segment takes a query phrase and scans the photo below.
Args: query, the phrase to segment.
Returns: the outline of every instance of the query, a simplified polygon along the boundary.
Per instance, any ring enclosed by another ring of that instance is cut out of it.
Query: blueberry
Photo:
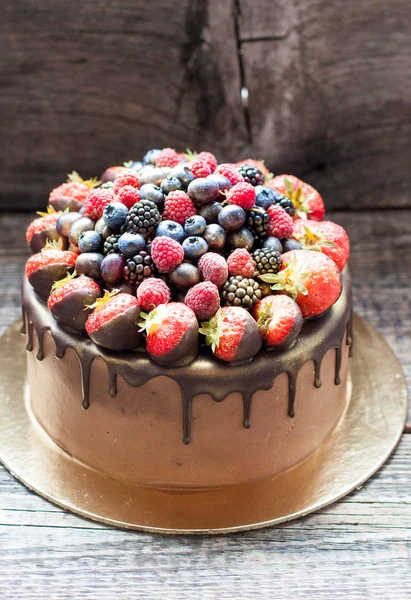
[[[204,217],[200,215],[195,215],[188,218],[185,223],[184,227],[184,231],[187,236],[198,235],[202,234],[206,228],[207,223]]]
[[[302,249],[302,247],[300,243],[296,240],[291,238],[287,238],[287,239],[282,240],[281,245],[282,243],[283,253],[293,250],[297,250]]]
[[[221,192],[223,192],[231,188],[233,186],[232,185],[229,179],[228,179],[222,175],[218,174],[212,174],[207,177],[207,178],[217,183]]]
[[[216,223],[218,222],[218,215],[221,211],[223,207],[219,202],[213,202],[204,206],[199,210],[199,214],[205,218],[207,224]]]
[[[189,260],[195,260],[199,259],[202,255],[206,253],[208,249],[208,245],[204,238],[197,236],[190,236],[183,241],[182,246],[184,250],[185,258]]]
[[[181,190],[183,186],[181,181],[177,177],[169,176],[167,177],[161,181],[160,185],[161,191],[165,194],[167,194],[173,191],[180,190]]]
[[[187,192],[189,196],[193,201],[195,205],[200,207],[204,205],[215,201],[219,194],[219,188],[218,184],[214,181],[210,179],[206,178],[196,178],[188,185]]]
[[[161,168],[154,167],[151,165],[145,165],[139,173],[139,177],[141,186],[147,184],[153,184],[157,186],[160,185],[161,181],[169,175],[171,169],[167,167]]]
[[[69,230],[69,240],[70,244],[77,245],[79,237],[83,232],[88,231],[94,230],[95,224],[93,220],[85,216],[81,216],[72,223]]]
[[[180,243],[184,240],[185,236],[183,227],[178,223],[174,221],[170,220],[165,220],[160,222],[157,228],[155,236],[157,237],[162,236],[166,236],[172,238]]]
[[[262,248],[267,248],[275,250],[281,253],[283,252],[283,248],[282,244],[278,238],[271,236],[264,238],[264,240],[262,246]]]
[[[216,224],[208,224],[203,235],[203,236],[207,243],[210,251],[223,251],[226,239],[226,233],[224,229],[220,225]]]
[[[99,252],[101,248],[102,242],[102,236],[97,232],[93,230],[86,231],[81,233],[78,239],[78,245],[80,253],[95,252]]]
[[[181,264],[169,274],[170,280],[175,287],[179,290],[187,290],[201,281],[201,274],[199,269],[194,265],[190,263],[183,263]]]
[[[128,214],[128,209],[123,203],[119,202],[114,202],[109,204],[104,208],[103,217],[106,226],[114,230],[118,230],[125,224],[126,218]]]
[[[133,256],[145,248],[145,240],[143,236],[137,233],[126,232],[122,234],[118,241],[118,247],[121,253],[127,256]]]
[[[109,285],[113,285],[121,281],[123,277],[123,270],[126,264],[126,261],[124,257],[117,253],[111,253],[113,254],[106,255],[102,261],[101,266],[101,274],[104,281]]]
[[[242,228],[236,231],[232,231],[227,234],[227,244],[228,248],[233,250],[239,248],[244,248],[250,250],[254,244],[254,238],[251,232],[246,228],[242,227]]]
[[[157,158],[159,155],[161,151],[160,149],[150,149],[145,155],[143,159],[143,163],[146,165],[150,164],[155,166]]]
[[[218,216],[218,223],[227,231],[234,231],[239,229],[244,223],[246,219],[246,214],[244,210],[240,207],[236,205],[228,205],[223,207],[221,211]]]
[[[80,218],[81,214],[80,216],[78,212],[68,212],[62,214],[57,220],[56,225],[56,229],[58,233],[62,236],[68,237],[70,228],[73,222]]]
[[[194,176],[191,170],[183,164],[179,164],[171,170],[170,175],[179,179],[183,185],[184,189],[188,186],[190,182],[194,180]]]
[[[144,164],[140,161],[133,161],[131,164],[130,168],[138,172],[139,171],[143,168]]]
[[[140,196],[142,200],[149,200],[160,206],[164,203],[165,197],[163,193],[160,188],[156,185],[150,183],[141,186],[140,190]]]
[[[276,196],[276,192],[272,189],[264,186],[259,185],[255,187],[256,197],[255,204],[265,209],[266,209],[270,206],[275,203]]]
[[[75,269],[78,275],[85,275],[94,279],[101,279],[101,264],[104,257],[102,254],[94,252],[87,252],[89,253],[80,254],[76,260]]]

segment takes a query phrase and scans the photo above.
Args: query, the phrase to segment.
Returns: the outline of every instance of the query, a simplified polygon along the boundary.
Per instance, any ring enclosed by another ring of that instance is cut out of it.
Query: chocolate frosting
[[[305,322],[295,344],[290,348],[275,352],[262,349],[250,363],[232,366],[215,358],[208,347],[201,346],[198,357],[189,365],[180,367],[162,366],[151,360],[143,348],[133,351],[113,352],[98,346],[87,337],[64,330],[55,322],[47,308],[36,296],[27,278],[23,278],[22,293],[23,315],[28,337],[27,350],[33,350],[33,327],[36,332],[38,340],[37,360],[43,359],[44,333],[49,330],[56,346],[56,357],[63,358],[66,348],[71,348],[78,356],[81,368],[82,388],[82,405],[85,410],[89,407],[89,390],[90,368],[95,358],[101,358],[107,366],[109,378],[109,395],[115,397],[117,377],[121,376],[130,386],[139,387],[151,379],[160,376],[168,376],[177,383],[181,391],[183,423],[183,440],[187,445],[190,441],[192,399],[201,394],[208,394],[218,403],[235,391],[243,395],[244,417],[244,428],[251,427],[252,398],[257,391],[271,389],[275,379],[280,373],[287,372],[289,385],[288,415],[292,418],[295,414],[295,401],[297,374],[307,360],[313,360],[315,372],[313,385],[321,387],[321,363],[328,350],[336,348],[335,384],[339,386],[342,346],[346,332],[346,343],[352,347],[352,314],[351,281],[347,268],[343,274],[343,291],[338,301],[320,318]]]

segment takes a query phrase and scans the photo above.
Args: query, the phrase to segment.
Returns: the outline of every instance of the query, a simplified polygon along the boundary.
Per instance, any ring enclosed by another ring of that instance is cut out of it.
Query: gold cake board
[[[271,478],[256,482],[219,488],[187,490],[153,489],[109,477],[84,465],[60,449],[45,433],[26,408],[25,395],[25,347],[18,322],[12,325],[0,339],[0,459],[11,473],[29,488],[57,505],[87,518],[120,527],[151,532],[181,534],[209,534],[226,533],[265,527],[303,516],[336,501],[359,486],[375,473],[387,459],[400,439],[405,423],[407,407],[407,390],[399,362],[381,336],[362,318],[354,316],[354,352],[351,362],[352,397],[348,408],[333,434],[312,456],[294,467]]]

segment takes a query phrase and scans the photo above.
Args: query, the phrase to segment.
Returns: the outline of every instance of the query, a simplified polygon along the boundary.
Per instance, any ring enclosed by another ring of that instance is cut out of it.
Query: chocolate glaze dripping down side
[[[352,344],[351,299],[351,281],[347,269],[343,274],[343,289],[340,299],[320,318],[306,322],[301,333],[293,347],[279,352],[268,352],[262,349],[249,364],[233,366],[217,360],[208,348],[201,347],[198,358],[188,366],[177,368],[160,366],[149,358],[144,350],[116,353],[98,347],[87,337],[64,330],[54,321],[46,306],[38,299],[28,281],[24,277],[22,291],[23,310],[27,315],[28,350],[33,348],[33,326],[36,330],[39,346],[37,358],[43,359],[44,332],[49,331],[56,346],[56,358],[62,358],[67,347],[76,353],[80,363],[83,395],[82,405],[86,410],[89,406],[90,372],[93,361],[99,357],[107,364],[109,384],[108,394],[114,397],[117,392],[117,377],[121,376],[131,387],[140,387],[155,377],[168,376],[179,385],[182,401],[182,426],[184,443],[190,443],[192,402],[195,397],[202,394],[209,394],[214,401],[221,401],[232,393],[241,393],[243,398],[244,416],[244,428],[251,427],[252,398],[257,391],[271,389],[277,376],[281,373],[287,373],[289,384],[289,401],[288,414],[292,418],[298,409],[295,405],[297,375],[304,363],[310,360],[314,362],[314,385],[321,386],[320,371],[323,358],[331,348],[336,348],[336,359],[335,382],[339,381],[342,347],[344,336],[347,331],[347,344]]]

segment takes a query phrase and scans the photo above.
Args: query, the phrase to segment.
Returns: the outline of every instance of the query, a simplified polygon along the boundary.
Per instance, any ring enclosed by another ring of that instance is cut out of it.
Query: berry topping
[[[134,286],[140,285],[143,280],[152,277],[157,273],[152,258],[148,252],[144,250],[141,250],[133,256],[126,259],[126,264],[123,270],[124,278],[129,285]]]
[[[198,262],[198,266],[204,279],[204,280],[213,282],[218,288],[222,286],[227,279],[228,275],[228,270],[227,263],[224,257],[214,252],[208,252],[202,256]]]
[[[293,220],[287,213],[284,209],[277,205],[271,205],[267,210],[270,220],[269,227],[267,231],[268,235],[273,236],[279,239],[287,238],[291,236],[293,231]]]
[[[127,231],[140,234],[144,237],[148,237],[156,228],[161,219],[160,213],[155,203],[148,200],[142,200],[131,208],[126,218],[126,227]]]
[[[256,266],[254,261],[252,257],[246,249],[242,248],[241,249],[237,249],[228,257],[227,261],[228,271],[230,275],[240,275],[244,277],[251,277],[255,270]]]
[[[130,210],[134,205],[140,201],[141,197],[141,190],[136,189],[136,188],[129,185],[124,185],[126,186],[122,187],[117,191],[116,196],[117,201],[122,203]]]
[[[204,281],[190,288],[185,297],[185,304],[192,309],[198,319],[208,319],[214,315],[220,307],[220,299],[218,289],[216,285],[208,281]]]
[[[204,205],[212,203],[218,198],[220,191],[218,183],[210,178],[198,177],[200,178],[195,179],[188,185],[187,192],[189,196],[197,207],[201,207]]]
[[[151,311],[154,308],[160,305],[169,302],[171,297],[170,290],[167,285],[162,279],[151,278],[143,280],[137,289],[137,298],[140,305],[143,310]]]
[[[182,159],[180,155],[173,149],[169,148],[165,148],[156,156],[156,166],[160,168],[167,167],[173,168],[180,163]]]
[[[309,223],[305,220],[299,219],[294,224],[293,237],[300,243],[302,248],[306,250],[313,250],[322,252],[334,260],[341,272],[348,261],[350,250],[349,239],[344,229],[337,224],[330,221],[317,222],[313,221]]]
[[[163,219],[171,220],[183,225],[188,218],[198,214],[189,196],[184,191],[173,191],[168,194],[164,204]]]
[[[206,151],[204,151],[197,154],[196,158],[201,160],[207,164],[212,172],[214,172],[217,166],[217,160],[215,156],[211,153]]]
[[[271,284],[274,291],[283,291],[297,302],[305,318],[315,317],[322,314],[338,300],[342,288],[340,271],[332,259],[320,252],[315,252],[304,250],[293,250],[282,255],[283,265],[279,273],[262,275],[260,279]]]
[[[262,172],[257,168],[247,164],[242,164],[238,169],[239,173],[241,174],[244,179],[244,181],[250,184],[255,187],[256,186],[264,184],[264,176]]]
[[[118,245],[119,240],[121,236],[120,234],[111,234],[105,239],[104,244],[103,252],[106,256],[107,255],[114,253],[119,253],[121,252]]]
[[[222,289],[222,300],[224,305],[239,306],[249,309],[262,298],[262,293],[258,282],[251,278],[246,278],[239,275],[237,276],[230,276],[223,286]]]
[[[261,207],[254,206],[252,209],[246,211],[246,221],[245,226],[250,230],[253,235],[255,239],[260,239],[266,236],[270,225],[270,218],[268,213]]]
[[[245,181],[242,176],[239,172],[235,165],[227,163],[225,164],[221,164],[217,166],[215,170],[215,174],[223,175],[225,177],[230,181],[233,186],[238,183]]]
[[[114,230],[119,230],[125,223],[128,212],[127,207],[123,203],[119,202],[113,202],[106,206],[103,213],[103,218],[106,226]]]
[[[200,177],[204,178],[211,175],[212,171],[209,165],[201,159],[197,157],[196,159],[195,159],[187,165],[193,174],[195,178],[200,178]]]
[[[160,273],[168,273],[180,264],[184,258],[184,251],[182,246],[175,240],[169,237],[162,236],[154,238],[151,247],[151,254],[153,261]]]
[[[255,321],[247,311],[240,307],[227,306],[218,310],[215,316],[208,321],[203,323],[199,332],[206,336],[206,343],[211,346],[212,351],[218,358],[235,364],[248,363],[261,348],[262,342],[258,327]]]
[[[228,191],[227,195],[226,200],[228,204],[233,204],[239,206],[244,209],[251,209],[254,205],[256,195],[254,187],[250,183],[242,182],[236,184]]]
[[[269,181],[267,185],[277,190],[292,201],[295,209],[296,215],[301,218],[317,221],[322,221],[324,217],[325,211],[324,203],[319,193],[313,187],[292,175],[278,175]]]
[[[303,326],[303,317],[300,309],[294,300],[287,296],[283,295],[271,295],[264,298],[253,307],[252,313],[257,322],[262,337],[266,345],[272,347],[281,348],[288,347],[295,342]]]
[[[262,248],[254,251],[252,256],[253,256],[255,266],[257,274],[262,275],[268,273],[272,273],[276,274],[281,270],[282,263],[281,253],[277,250],[273,248]]]
[[[130,170],[126,170],[115,179],[113,189],[116,195],[120,190],[122,188],[130,186],[136,189],[140,189],[140,180],[138,176],[137,172]]]
[[[95,221],[97,221],[103,214],[104,208],[109,204],[115,200],[114,195],[112,190],[103,188],[98,188],[90,191],[84,201],[83,207],[83,211],[84,215],[89,217]]]

